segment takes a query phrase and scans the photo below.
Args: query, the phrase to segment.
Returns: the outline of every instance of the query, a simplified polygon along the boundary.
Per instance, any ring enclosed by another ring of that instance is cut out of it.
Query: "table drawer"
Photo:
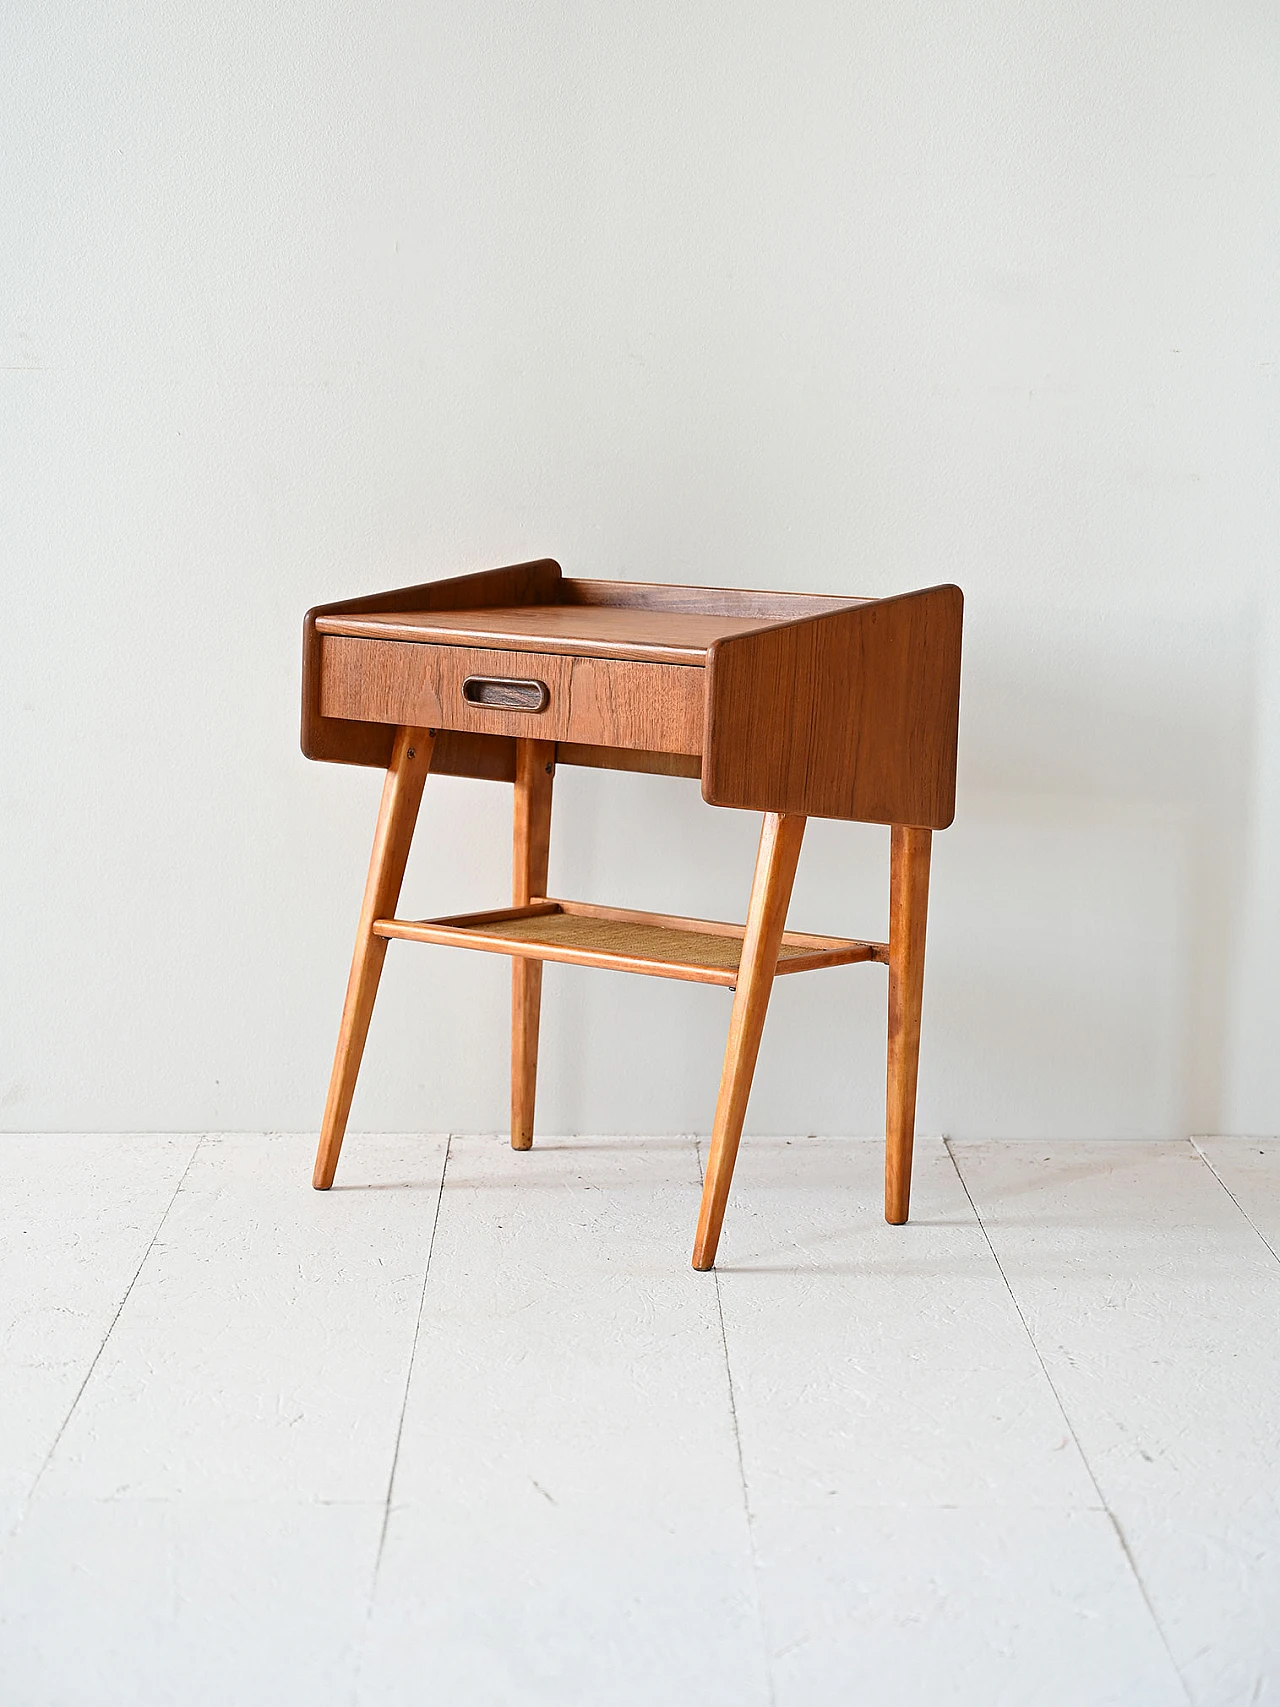
[[[696,755],[702,751],[705,670],[692,666],[325,635],[321,637],[320,714],[326,717]]]

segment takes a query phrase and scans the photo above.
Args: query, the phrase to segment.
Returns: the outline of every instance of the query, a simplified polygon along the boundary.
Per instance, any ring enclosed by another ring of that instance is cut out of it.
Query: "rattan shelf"
[[[379,919],[373,924],[374,935],[644,974],[731,987],[737,984],[746,926],[546,898],[524,906],[431,920]],[[868,961],[887,961],[887,944],[784,931],[778,953],[775,975]]]

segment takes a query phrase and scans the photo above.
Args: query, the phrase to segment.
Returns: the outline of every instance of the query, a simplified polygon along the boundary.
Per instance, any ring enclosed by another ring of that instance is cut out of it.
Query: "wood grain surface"
[[[337,614],[316,619],[319,633],[455,645],[471,645],[542,653],[559,653],[701,666],[709,648],[717,639],[753,632],[761,627],[760,617],[662,609],[538,604],[526,606],[442,612],[418,611]]]
[[[941,586],[719,641],[710,650],[702,793],[711,804],[822,817],[945,828],[954,816],[962,599],[958,587]]]
[[[895,826],[891,835],[889,977],[887,1055],[885,1215],[890,1224],[903,1224],[908,1220],[913,1155],[925,953],[926,926],[932,839],[930,830]]]
[[[560,742],[557,746],[557,762],[588,768],[603,768],[700,780],[702,765],[700,753],[664,753],[641,749],[629,749]]]
[[[687,666],[379,640],[325,634],[320,637],[321,661],[320,710],[326,717],[382,723],[410,722],[417,726],[617,748],[697,753],[704,721],[704,671]],[[477,675],[543,681],[551,695],[546,710],[537,712],[480,706],[463,698],[462,682]]]
[[[866,600],[855,596],[810,594],[751,589],[563,577],[558,585],[557,600],[567,604],[608,606],[625,610],[675,611],[731,617],[754,618],[760,623],[786,622],[850,607]]]
[[[328,1189],[333,1183],[386,952],[387,942],[373,931],[376,920],[396,908],[424,786],[433,759],[433,738],[424,729],[402,728],[396,732],[390,766],[386,774],[320,1136],[313,1177],[315,1189]]]
[[[544,559],[323,604],[306,612],[303,629],[301,747],[306,758],[386,768],[390,762],[396,727],[325,717],[319,708],[321,677],[317,620],[339,612],[469,609],[556,600],[562,577],[560,566],[554,560]],[[514,747],[511,742],[459,735],[439,742],[432,758],[436,772],[508,780],[514,777]]]
[[[523,907],[547,890],[555,748],[551,741],[521,739],[518,743],[513,816],[513,905]],[[512,963],[511,1077],[511,1146],[519,1151],[531,1148],[533,1140],[543,963],[535,958],[514,957]]]
[[[714,1262],[771,993],[806,822],[803,817],[767,814],[763,823],[743,945],[692,1260],[695,1270],[709,1270]]]

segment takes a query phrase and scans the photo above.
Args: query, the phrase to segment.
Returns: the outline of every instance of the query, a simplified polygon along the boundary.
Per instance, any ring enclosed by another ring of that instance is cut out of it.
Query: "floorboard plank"
[[[882,1216],[883,1141],[754,1139],[743,1144],[718,1271],[778,1707],[842,1707],[846,1702],[1103,1703],[1173,1707],[1183,1692],[945,1146],[937,1140],[918,1142],[911,1222],[889,1228]]]
[[[309,1707],[697,1702],[699,1707],[933,1707],[1173,1707],[1190,1690],[1197,1707],[1266,1702],[1280,1683],[1280,1263],[1266,1242],[1280,1221],[1280,1143],[1052,1145],[920,1143],[911,1224],[883,1225],[879,1141],[746,1140],[715,1275],[687,1266],[701,1182],[693,1139],[544,1140],[519,1156],[499,1137],[453,1139],[443,1190],[444,1139],[352,1139],[334,1193],[309,1190],[310,1137],[194,1138],[0,1141],[0,1465],[14,1522],[0,1550],[0,1697],[31,1707],[306,1700]]]
[[[205,1140],[41,1482],[41,1495],[86,1498],[324,1500],[381,1501],[388,1484],[445,1151],[444,1138],[353,1138],[343,1158],[342,1187],[320,1194],[309,1189],[309,1137],[239,1135]]]
[[[1190,1143],[956,1144],[956,1159],[1102,1493],[1112,1512],[1197,1707],[1228,1707],[1266,1699],[1280,1677],[1280,1380],[1280,1266]]]
[[[1244,1138],[1203,1138],[1195,1141],[1197,1148],[1274,1256],[1280,1262],[1280,1140]]]
[[[660,1701],[698,1701],[701,1707],[762,1707],[768,1698],[751,1560],[714,1283],[689,1267],[689,1241],[700,1193],[693,1140],[540,1140],[527,1155],[493,1138],[453,1140],[411,1386],[361,1699],[371,1703],[414,1702],[414,1679],[431,1674],[442,1701],[650,1707]]]
[[[904,1227],[886,1226],[882,1215],[883,1140],[755,1139],[744,1143],[718,1265],[732,1371],[753,1497],[820,1505],[835,1496],[859,1504],[1035,1505],[1078,1508],[1099,1503],[1066,1424],[942,1142],[918,1143],[911,1221]]]
[[[4,1421],[0,1431],[0,1538],[16,1521],[146,1253],[198,1143],[197,1136],[0,1135],[0,1390]]]
[[[826,1513],[806,1508],[762,1523],[763,1585],[778,1707],[896,1707],[923,1702],[933,1707],[1184,1707],[1185,1695],[1107,1515],[1098,1510],[963,1506],[856,1506],[834,1500]]]
[[[41,1499],[35,1502],[0,1566],[0,1699],[17,1707],[267,1707],[349,1707],[383,1513],[378,1505],[324,1505],[312,1503]]]

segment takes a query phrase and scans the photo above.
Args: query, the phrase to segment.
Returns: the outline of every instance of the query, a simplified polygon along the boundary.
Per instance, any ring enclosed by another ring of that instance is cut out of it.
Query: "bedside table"
[[[408,939],[512,957],[511,1145],[532,1147],[542,963],[551,960],[727,986],[735,992],[693,1260],[699,1270],[713,1265],[774,977],[866,961],[889,966],[885,1218],[900,1224],[908,1215],[932,830],[947,827],[954,814],[962,594],[950,585],[878,599],[572,579],[545,560],[321,606],[304,619],[302,749],[309,758],[384,767],[386,777],[317,1157],[314,1186],[326,1190],[334,1177],[388,942]],[[632,911],[546,896],[552,791],[559,763],[700,778],[705,801],[764,814],[754,880],[743,926]],[[450,919],[407,920],[394,915],[425,781],[430,771],[514,783],[513,903]],[[807,816],[890,824],[890,941],[883,943],[787,932],[786,916]]]

